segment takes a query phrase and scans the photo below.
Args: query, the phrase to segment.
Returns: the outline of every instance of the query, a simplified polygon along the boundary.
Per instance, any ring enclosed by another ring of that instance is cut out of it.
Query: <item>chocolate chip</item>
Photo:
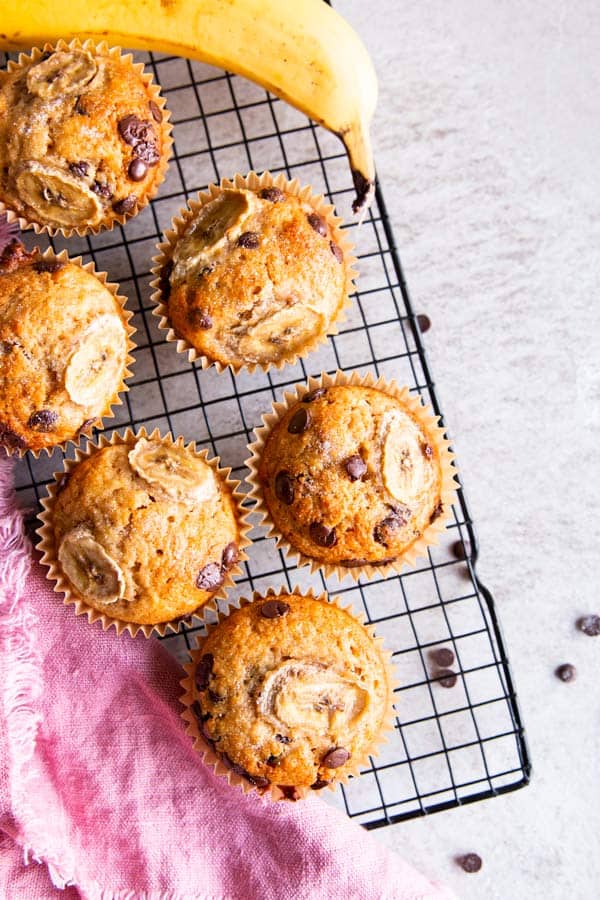
[[[280,600],[269,600],[262,604],[260,611],[262,616],[268,619],[273,619],[283,617],[290,611],[290,605]]]
[[[312,213],[307,216],[307,220],[312,229],[320,235],[326,238],[327,234],[327,226],[325,221],[323,217],[316,213]]]
[[[158,105],[153,101],[149,101],[149,109],[151,114],[153,118],[157,123],[161,123],[163,119],[163,115],[162,111]]]
[[[89,163],[83,161],[76,162],[70,163],[68,167],[72,174],[79,178],[83,178],[88,175],[89,167]]]
[[[112,205],[113,209],[117,215],[123,215],[132,211],[137,203],[137,199],[136,195],[130,195]]]
[[[159,277],[159,287],[164,300],[168,300],[171,290],[170,279],[174,266],[173,260],[168,260],[162,268]]]
[[[219,703],[225,701],[225,695],[219,695],[216,691],[209,689],[208,694],[210,700],[214,703]]]
[[[433,455],[433,450],[431,446],[427,443],[423,444],[421,447],[423,454],[426,458],[431,459]]]
[[[443,512],[443,504],[439,501],[434,508],[430,516],[429,522],[431,523],[435,521]]]
[[[266,788],[270,786],[270,782],[268,778],[262,776],[252,775],[245,771],[242,771],[240,774],[250,783],[259,788]]]
[[[287,431],[291,434],[300,434],[306,431],[310,426],[312,418],[307,409],[299,408],[293,415],[288,424]]]
[[[217,563],[211,562],[202,568],[199,573],[196,580],[196,587],[201,590],[211,591],[220,586],[223,581],[223,575],[220,567]]]
[[[135,182],[139,182],[146,176],[148,169],[147,164],[142,159],[135,157],[130,163],[128,167],[128,175],[129,179]]]
[[[42,409],[33,413],[30,417],[27,423],[27,427],[42,432],[51,432],[59,419],[58,413],[56,411],[49,409]]]
[[[442,668],[446,668],[454,663],[455,656],[452,650],[448,648],[439,648],[431,651],[431,657],[436,664]]]
[[[367,471],[367,465],[359,454],[352,455],[344,463],[345,469],[349,477],[352,482],[359,480],[361,480]]]
[[[260,244],[260,238],[257,232],[247,231],[240,235],[237,242],[240,247],[247,249],[257,249]]]
[[[337,537],[335,528],[330,528],[319,522],[312,522],[309,528],[310,537],[313,542],[322,547],[327,548],[333,547],[337,542]]]
[[[455,858],[457,863],[466,873],[477,873],[482,867],[482,859],[477,853],[469,853]]]
[[[203,330],[208,330],[212,328],[213,322],[212,317],[205,310],[198,308],[193,308],[187,311],[187,317],[188,321],[193,328]]]
[[[351,755],[349,751],[342,747],[334,748],[329,750],[322,760],[322,765],[327,768],[337,768],[343,765],[347,762]]]
[[[210,652],[202,656],[196,668],[195,677],[195,681],[197,690],[202,692],[207,688],[212,672],[214,661],[214,656]]]
[[[393,506],[391,513],[378,523],[373,530],[373,536],[375,541],[387,547],[393,532],[406,525],[412,514],[409,508],[403,505]]]
[[[309,786],[313,790],[320,790],[329,785],[330,781],[325,780],[321,779],[317,779],[314,783]]]
[[[288,800],[295,801],[301,799],[301,794],[295,786],[281,785],[276,786],[282,791],[284,798]]]
[[[276,740],[286,745],[291,743],[291,738],[288,737],[280,734],[276,734],[275,737]]]
[[[435,675],[436,679],[440,685],[446,688],[451,688],[455,686],[457,681],[457,675],[452,670],[444,668],[446,669],[440,669]]]
[[[337,262],[341,264],[343,260],[343,253],[341,249],[334,241],[330,241],[330,248]]]
[[[556,676],[563,682],[568,682],[576,680],[577,674],[576,669],[574,665],[566,663],[559,666],[555,671]]]
[[[305,394],[302,399],[302,403],[310,403],[319,398],[325,395],[327,390],[326,388],[318,388],[314,390]]]
[[[33,269],[38,273],[54,273],[65,267],[65,262],[60,260],[52,259],[40,259],[33,264]]]
[[[96,194],[96,195],[105,199],[112,199],[113,194],[112,190],[108,184],[94,181],[90,187],[90,190]]]
[[[600,616],[595,614],[591,614],[580,618],[577,622],[578,629],[588,636],[596,636],[600,635]]]
[[[224,549],[222,555],[222,560],[221,565],[222,569],[226,571],[232,567],[239,559],[239,552],[237,544],[234,542],[230,542]]]
[[[135,157],[149,166],[153,166],[157,164],[160,158],[157,146],[153,141],[146,142],[142,141],[133,146],[132,150]]]
[[[423,333],[427,332],[431,326],[431,321],[427,315],[423,314],[419,314],[416,318],[420,331]]]
[[[277,473],[275,480],[275,494],[278,499],[286,505],[290,505],[294,502],[295,492],[294,482],[292,477],[288,471],[281,471]]]
[[[462,560],[467,558],[470,554],[470,545],[468,541],[457,540],[453,543],[450,548],[451,552],[457,559]]]
[[[387,565],[395,561],[396,557],[392,557],[379,560],[355,559],[346,559],[340,561],[340,565],[350,568],[363,566],[367,565],[377,567]]]
[[[285,199],[285,195],[283,191],[276,187],[268,187],[260,191],[260,196],[261,198],[274,203],[281,202]]]
[[[11,429],[8,425],[0,421],[0,446],[1,446],[10,451],[27,448],[27,443],[24,438]]]
[[[279,756],[270,755],[267,759],[265,764],[271,767],[277,767],[281,762],[281,757]]]
[[[129,115],[121,119],[117,124],[117,129],[122,139],[129,145],[134,147],[140,143],[146,143],[155,140],[155,134],[152,124],[148,121],[139,119],[136,115]]]

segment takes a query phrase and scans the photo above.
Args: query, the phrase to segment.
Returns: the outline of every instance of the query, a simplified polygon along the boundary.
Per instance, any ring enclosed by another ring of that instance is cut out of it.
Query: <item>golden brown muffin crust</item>
[[[381,650],[363,626],[346,611],[324,600],[291,593],[257,599],[235,611],[212,628],[202,646],[193,686],[194,708],[202,733],[226,764],[259,788],[271,785],[321,788],[345,775],[364,759],[381,732],[390,704],[389,676]]]
[[[386,564],[400,556],[443,511],[440,500],[441,474],[437,448],[422,426],[398,400],[378,389],[355,385],[338,385],[313,391],[289,408],[268,436],[259,465],[258,476],[266,505],[275,524],[291,545],[307,556],[328,563],[351,567]]]

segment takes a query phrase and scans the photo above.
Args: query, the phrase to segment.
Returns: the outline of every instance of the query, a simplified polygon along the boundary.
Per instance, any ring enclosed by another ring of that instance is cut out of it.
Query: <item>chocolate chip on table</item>
[[[468,541],[458,540],[451,545],[450,549],[452,553],[457,559],[462,560],[467,558],[470,554],[470,545]]]
[[[317,213],[312,213],[307,216],[307,220],[312,229],[320,235],[326,238],[327,234],[327,227],[325,219]]]
[[[367,471],[367,465],[359,454],[356,454],[349,457],[344,463],[344,467],[352,482],[359,480],[361,480]]]
[[[343,253],[341,249],[334,241],[330,241],[330,248],[337,262],[341,264],[343,260]]]
[[[152,101],[149,101],[149,109],[151,114],[153,118],[157,123],[161,123],[163,119],[163,115],[162,111],[156,102]]]
[[[577,624],[578,629],[588,636],[600,636],[600,616],[595,614],[589,614],[578,619]]]
[[[94,181],[90,186],[90,190],[96,194],[96,195],[105,199],[111,199],[113,195],[113,192],[111,188],[108,184],[99,182],[100,181]]]
[[[423,314],[419,314],[416,318],[417,318],[417,323],[419,327],[419,330],[423,333],[427,332],[431,326],[431,321],[427,315]]]
[[[214,663],[214,656],[210,652],[202,656],[196,668],[195,679],[196,687],[198,691],[204,691],[207,687],[211,676]]]
[[[457,681],[457,674],[450,669],[444,668],[435,673],[435,678],[442,687],[447,688],[451,688],[455,686]]]
[[[320,790],[324,788],[330,784],[330,781],[325,780],[321,779],[317,779],[314,783],[309,786],[313,790]]]
[[[577,676],[577,672],[575,666],[571,664],[567,663],[559,666],[555,671],[556,676],[563,682],[567,682],[574,681]]]
[[[295,495],[295,489],[293,479],[289,472],[282,470],[276,474],[274,491],[276,496],[281,502],[287,505],[291,505],[293,503]]]
[[[123,215],[132,211],[137,203],[137,196],[132,194],[113,204],[113,209],[117,215]]]
[[[330,528],[324,524],[319,522],[312,522],[309,528],[309,532],[311,540],[318,545],[325,548],[333,547],[337,542],[337,537],[335,528]]]
[[[452,665],[455,660],[454,652],[448,648],[439,648],[431,651],[431,657],[436,664],[442,668],[446,668]]]
[[[40,274],[46,272],[51,274],[57,272],[65,266],[65,262],[57,259],[40,259],[33,264],[33,269]]]
[[[77,177],[82,178],[88,175],[89,168],[89,164],[82,160],[82,161],[70,163],[68,168],[71,173]]]
[[[291,743],[291,738],[288,737],[280,734],[276,734],[275,739],[281,743],[286,744],[286,745]]]
[[[432,511],[431,515],[429,520],[430,524],[442,515],[443,511],[443,504],[440,502],[438,502]]]
[[[323,397],[326,393],[327,389],[322,387],[306,393],[303,397],[302,400],[303,403],[310,403],[317,399]]]
[[[213,590],[220,586],[223,580],[223,575],[220,567],[217,563],[211,562],[204,566],[200,571],[196,579],[196,587],[201,590]]]
[[[189,323],[193,328],[203,330],[208,330],[212,328],[213,320],[207,311],[197,308],[192,308],[187,313],[187,318]]]
[[[349,751],[342,747],[338,747],[330,749],[325,755],[322,760],[322,765],[327,768],[337,768],[343,765],[347,762],[351,755]]]
[[[25,439],[12,430],[8,425],[0,421],[0,445],[9,451],[22,450],[27,449],[27,443]]]
[[[242,233],[239,237],[237,242],[240,247],[247,249],[257,249],[260,244],[260,238],[257,232],[248,231]]]
[[[293,434],[300,434],[306,431],[309,427],[311,423],[311,416],[308,410],[303,408],[299,408],[290,419],[287,429],[288,433]]]
[[[237,544],[234,542],[230,542],[224,549],[222,555],[221,568],[226,571],[231,568],[239,559],[239,552]]]
[[[281,202],[285,199],[285,195],[283,191],[276,187],[269,187],[261,190],[260,195],[261,198],[274,203]]]
[[[135,157],[130,163],[128,167],[128,178],[135,182],[141,181],[146,176],[148,169],[147,164],[142,159]]]
[[[260,609],[260,613],[264,618],[273,619],[283,617],[290,611],[290,606],[282,600],[270,600],[263,603]]]
[[[47,409],[42,409],[33,413],[30,417],[27,423],[27,427],[40,432],[48,432],[52,431],[58,420],[59,416],[55,410]]]
[[[469,853],[467,854],[456,857],[457,864],[467,873],[477,873],[482,867],[482,859],[477,853]]]

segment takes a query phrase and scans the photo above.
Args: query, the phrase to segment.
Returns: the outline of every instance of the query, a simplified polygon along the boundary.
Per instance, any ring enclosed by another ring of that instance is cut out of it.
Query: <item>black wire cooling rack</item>
[[[172,113],[175,140],[174,157],[157,199],[124,227],[92,238],[52,241],[55,250],[67,247],[71,256],[81,253],[119,284],[134,312],[136,350],[131,389],[108,428],[157,427],[209,447],[241,479],[253,429],[283,391],[321,371],[372,371],[407,384],[440,414],[417,320],[408,295],[381,191],[361,227],[351,221],[352,181],[339,140],[252,83],[198,63],[171,56],[135,54],[154,71]],[[361,775],[329,797],[369,829],[521,788],[529,780],[530,762],[508,662],[492,597],[476,577],[477,543],[462,488],[450,523],[441,540],[416,567],[399,576],[355,584],[348,576],[341,582],[290,565],[256,525],[244,573],[231,596],[236,597],[272,586],[297,584],[343,596],[393,651],[400,686],[396,694],[397,719],[391,740]],[[265,374],[218,375],[214,369],[204,370],[166,344],[151,313],[150,266],[160,235],[187,200],[210,182],[251,170],[282,172],[324,193],[350,223],[347,227],[359,258],[359,289],[338,335],[298,365]],[[61,468],[60,452],[49,458],[25,459],[18,464],[17,485],[22,505],[35,510],[53,472]],[[430,652],[444,646],[455,653],[456,685],[447,689],[437,679]],[[182,627],[182,633],[163,639],[177,656],[183,659],[201,627]],[[24,239],[28,246],[48,243],[27,232]]]

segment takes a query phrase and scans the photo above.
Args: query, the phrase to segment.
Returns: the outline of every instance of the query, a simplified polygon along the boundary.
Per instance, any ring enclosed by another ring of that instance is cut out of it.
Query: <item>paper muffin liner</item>
[[[267,373],[272,368],[280,369],[287,365],[293,365],[300,359],[304,358],[318,346],[327,342],[328,337],[338,333],[340,323],[344,321],[358,272],[355,268],[357,261],[353,253],[353,247],[341,226],[343,220],[335,214],[333,205],[327,203],[323,196],[314,194],[310,186],[302,186],[297,179],[287,180],[283,174],[273,176],[268,170],[261,174],[251,171],[245,177],[238,173],[231,179],[222,179],[219,185],[210,184],[205,192],[199,192],[196,199],[188,201],[188,205],[172,220],[171,228],[164,233],[165,241],[156,245],[159,252],[153,259],[151,287],[155,289],[150,297],[156,305],[152,312],[159,320],[159,329],[166,332],[165,341],[175,343],[177,353],[187,353],[189,362],[199,360],[203,369],[214,365],[219,374],[230,368],[234,375],[243,370],[253,372],[258,368]],[[331,230],[332,237],[342,251],[345,276],[343,304],[323,334],[309,338],[300,352],[294,351],[276,361],[265,363],[223,363],[205,356],[185,339],[177,334],[170,324],[168,306],[163,301],[161,286],[161,273],[164,265],[170,261],[174,247],[190,222],[202,207],[217,197],[223,189],[239,188],[256,191],[275,186],[305,203],[325,219]]]
[[[361,374],[357,372],[347,374],[339,370],[332,375],[323,372],[319,377],[309,377],[308,383],[297,384],[292,391],[285,392],[282,401],[274,402],[270,413],[262,416],[263,425],[254,429],[255,440],[247,446],[252,455],[245,462],[251,473],[246,479],[252,490],[247,494],[257,502],[252,512],[261,514],[260,524],[268,528],[267,537],[276,537],[277,545],[296,566],[309,565],[312,573],[320,569],[325,577],[335,575],[340,580],[348,574],[357,582],[361,576],[370,579],[401,572],[406,566],[413,567],[417,558],[425,555],[428,547],[436,543],[450,516],[457,485],[453,453],[449,450],[450,442],[444,437],[444,429],[439,426],[439,416],[435,416],[431,407],[422,405],[419,397],[412,396],[407,386],[401,387],[393,380],[388,381],[381,376],[377,378],[371,373]],[[408,546],[394,561],[384,565],[367,564],[363,566],[348,567],[335,563],[329,563],[307,556],[289,542],[279,530],[272,517],[264,498],[258,472],[263,451],[271,431],[292,405],[301,400],[305,393],[321,388],[327,388],[335,385],[355,385],[377,389],[401,402],[403,406],[421,425],[427,435],[429,443],[437,449],[441,474],[440,501],[443,505],[443,513],[426,527],[420,537]]]
[[[234,583],[234,577],[242,573],[241,562],[249,558],[243,550],[252,543],[247,536],[251,526],[247,521],[249,513],[242,505],[245,495],[238,490],[241,481],[230,478],[231,467],[220,467],[220,457],[209,458],[207,449],[197,450],[193,441],[186,445],[182,436],[175,439],[169,431],[162,437],[157,427],[150,434],[143,426],[138,432],[128,427],[122,437],[115,431],[110,438],[99,434],[97,444],[89,440],[85,449],[76,448],[75,459],[63,459],[63,471],[54,473],[55,482],[48,485],[48,495],[40,501],[44,509],[39,517],[42,523],[35,533],[41,538],[37,548],[42,554],[40,562],[48,568],[46,577],[54,583],[53,590],[57,593],[64,593],[64,605],[74,605],[76,615],[87,615],[89,623],[100,621],[104,632],[113,626],[119,635],[126,631],[134,638],[140,631],[147,639],[154,633],[162,637],[169,632],[178,632],[182,624],[202,615],[204,609],[215,601],[227,599],[227,591]],[[159,440],[165,445],[183,447],[208,464],[217,475],[220,482],[228,487],[235,504],[239,536],[238,546],[239,559],[227,572],[219,588],[206,603],[191,612],[154,625],[128,622],[106,614],[91,606],[73,590],[69,581],[63,574],[58,559],[52,523],[54,506],[61,481],[81,462],[103,448],[120,444],[131,444],[141,438]]]
[[[339,784],[347,784],[350,778],[358,777],[361,769],[371,767],[369,757],[378,756],[382,745],[389,742],[389,734],[393,731],[396,714],[394,707],[394,691],[399,685],[393,668],[391,652],[385,648],[383,639],[375,636],[373,625],[365,625],[353,611],[351,605],[343,605],[340,597],[328,595],[325,591],[316,595],[312,589],[303,590],[297,585],[289,589],[281,586],[278,591],[271,587],[265,593],[254,591],[251,599],[241,598],[235,602],[228,601],[224,610],[219,610],[216,604],[212,604],[212,611],[217,620],[208,622],[205,618],[206,636],[197,638],[197,646],[190,651],[191,661],[183,666],[187,676],[180,682],[183,692],[179,700],[184,707],[181,717],[186,723],[186,733],[192,738],[194,749],[199,752],[205,764],[212,768],[216,775],[226,778],[230,785],[241,790],[245,794],[255,792],[273,801],[305,799],[308,795],[322,793],[323,790],[334,791]],[[339,777],[334,779],[327,787],[317,791],[305,786],[287,786],[293,790],[293,796],[286,795],[277,784],[272,784],[266,788],[257,787],[240,775],[232,771],[202,736],[193,707],[196,698],[195,675],[196,667],[202,656],[204,643],[211,632],[235,610],[258,601],[283,598],[291,594],[322,601],[335,605],[345,612],[367,632],[377,647],[385,668],[388,690],[387,707],[378,734],[362,755],[353,758],[350,767]]]
[[[124,381],[133,375],[129,367],[135,362],[132,352],[136,346],[132,338],[136,331],[131,322],[133,315],[132,311],[126,309],[127,298],[118,293],[119,285],[108,281],[107,272],[97,271],[93,262],[83,263],[81,256],[70,258],[66,250],[56,253],[51,247],[41,254],[41,260],[64,262],[78,265],[87,272],[93,275],[108,289],[120,306],[123,316],[127,339],[125,366],[121,383],[111,397],[106,399],[107,411],[89,423],[85,428],[80,428],[76,436],[63,442],[36,450],[15,448],[10,454],[20,459],[28,453],[37,459],[43,452],[50,456],[58,446],[63,452],[71,445],[77,446],[82,436],[89,438],[94,427],[99,427],[99,423],[103,424],[105,419],[114,418],[115,413],[111,407],[123,404],[121,393],[129,391],[129,387]]]
[[[106,41],[97,43],[90,39],[83,42],[76,38],[67,43],[61,39],[54,44],[46,42],[42,48],[33,48],[29,54],[20,53],[17,61],[9,60],[7,64],[7,71],[11,72],[31,62],[37,62],[47,52],[81,49],[102,55],[107,55],[128,65],[140,76],[150,95],[149,99],[157,105],[162,114],[162,121],[156,124],[162,132],[163,149],[156,167],[158,173],[152,188],[140,198],[133,209],[129,212],[113,218],[110,223],[95,226],[83,225],[74,227],[56,226],[31,221],[8,206],[0,198],[0,212],[5,214],[9,223],[17,223],[21,230],[32,229],[38,234],[44,233],[51,236],[62,235],[67,239],[73,235],[84,236],[112,230],[117,224],[122,225],[142,211],[156,194],[165,176],[167,170],[173,142],[172,135],[172,126],[169,120],[170,114],[165,105],[165,100],[160,93],[160,89],[142,63],[134,63],[132,53],[124,54],[121,48],[117,46],[110,47]]]

